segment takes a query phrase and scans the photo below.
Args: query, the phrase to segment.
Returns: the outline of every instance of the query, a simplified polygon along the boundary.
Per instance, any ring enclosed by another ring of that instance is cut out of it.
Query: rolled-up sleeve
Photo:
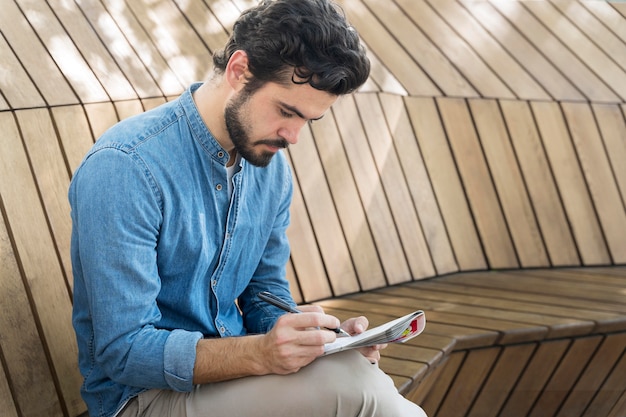
[[[166,382],[173,390],[182,391],[190,391],[193,387],[193,370],[195,362],[196,352],[196,346],[203,334],[196,332],[191,333],[181,330],[175,330],[170,333],[164,347],[164,373]]]

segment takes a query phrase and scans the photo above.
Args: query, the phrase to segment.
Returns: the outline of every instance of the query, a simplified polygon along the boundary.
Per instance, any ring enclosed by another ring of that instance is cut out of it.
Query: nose
[[[293,124],[289,126],[283,127],[278,130],[278,135],[286,140],[291,146],[297,143],[299,138],[300,132],[305,123],[297,124]]]

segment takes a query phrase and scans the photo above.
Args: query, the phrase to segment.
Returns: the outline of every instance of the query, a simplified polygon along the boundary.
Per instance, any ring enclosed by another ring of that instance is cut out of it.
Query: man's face
[[[300,131],[306,122],[320,119],[335,101],[337,97],[322,91],[314,89],[307,84],[285,86],[269,82],[251,94],[244,89],[239,91],[226,105],[224,113],[226,127],[231,140],[236,151],[251,164],[261,167],[267,166],[276,152],[297,142]]]

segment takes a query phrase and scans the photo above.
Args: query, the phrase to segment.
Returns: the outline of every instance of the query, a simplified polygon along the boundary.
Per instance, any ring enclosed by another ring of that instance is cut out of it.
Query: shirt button
[[[223,151],[219,151],[217,155],[219,158],[223,158],[224,157],[224,153]]]
[[[223,187],[222,186],[221,184],[217,184],[215,188],[216,188],[217,191],[221,191]]]
[[[221,326],[220,329],[220,333],[223,333],[221,334],[225,333],[226,330],[224,326]]]
[[[217,280],[213,279],[212,281],[211,279],[211,286],[214,287],[217,285]]]

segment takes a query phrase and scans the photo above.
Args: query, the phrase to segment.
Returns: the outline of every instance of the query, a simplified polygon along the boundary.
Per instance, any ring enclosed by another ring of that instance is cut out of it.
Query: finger
[[[359,334],[365,331],[368,327],[369,323],[366,317],[362,316],[358,316],[360,317],[351,318],[342,323],[341,327],[345,330],[352,335]]]
[[[359,352],[365,357],[373,364],[379,362],[381,355],[380,357],[380,352],[372,347],[365,347],[367,348],[363,348],[359,349]]]
[[[298,306],[298,309],[303,312],[311,312],[324,313],[324,311],[322,307],[317,305],[300,305],[302,306]]]
[[[303,312],[299,314],[291,314],[283,315],[279,320],[282,325],[289,326],[297,330],[307,330],[313,328],[322,328],[333,329],[339,327],[340,324],[339,319],[333,316],[316,312]]]

